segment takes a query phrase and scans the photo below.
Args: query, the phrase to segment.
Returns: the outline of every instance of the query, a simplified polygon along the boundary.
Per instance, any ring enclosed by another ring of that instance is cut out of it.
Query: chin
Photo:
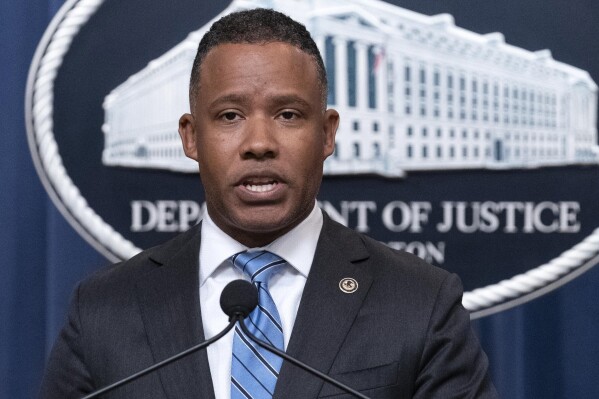
[[[264,236],[274,236],[273,240],[291,229],[295,225],[293,220],[291,220],[284,215],[273,215],[272,213],[263,218],[239,218],[235,224],[235,228],[239,231],[242,231],[249,235]]]
[[[259,235],[262,234],[273,234],[279,231],[286,230],[286,228],[289,223],[282,222],[278,223],[272,218],[268,220],[248,220],[239,224],[240,230],[246,231],[251,234],[252,233]]]

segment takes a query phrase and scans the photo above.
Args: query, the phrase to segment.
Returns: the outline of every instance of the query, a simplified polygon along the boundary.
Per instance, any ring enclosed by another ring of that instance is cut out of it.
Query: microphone
[[[248,316],[258,305],[258,293],[256,287],[251,283],[247,281],[239,279],[230,282],[222,291],[220,299],[220,306],[224,313],[229,316],[229,321],[236,317],[241,320]]]
[[[260,346],[284,359],[317,377],[333,385],[358,398],[365,399],[369,399],[368,397],[348,386],[338,381],[316,369],[304,363],[297,359],[292,357],[285,352],[259,339],[248,330],[243,319],[239,319],[239,324],[243,333]],[[258,299],[257,291],[255,287],[251,285],[256,294],[256,304]],[[225,308],[222,305],[222,296],[221,299],[221,307]],[[241,279],[236,281],[242,281]]]
[[[220,299],[220,304],[222,309],[229,317],[229,324],[220,333],[205,341],[181,352],[132,375],[96,391],[82,398],[87,399],[97,398],[97,397],[143,376],[199,350],[204,348],[217,341],[229,332],[235,325],[237,321],[241,321],[251,313],[258,304],[258,294],[256,288],[249,282],[242,280],[234,280],[228,284],[222,291]]]

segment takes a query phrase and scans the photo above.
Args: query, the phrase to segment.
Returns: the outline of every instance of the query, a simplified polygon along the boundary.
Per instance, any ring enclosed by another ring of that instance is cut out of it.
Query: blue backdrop
[[[107,262],[70,227],[51,202],[40,183],[29,154],[24,124],[23,107],[27,73],[35,48],[51,18],[62,4],[60,0],[37,0],[15,1],[3,0],[0,4],[0,132],[2,139],[0,146],[0,268],[0,398],[35,398],[40,381],[46,357],[62,323],[71,290],[77,281]],[[595,267],[580,277],[551,293],[519,307],[475,321],[474,325],[490,360],[495,384],[503,398],[599,398],[599,385],[595,382],[599,374],[599,295],[599,267]],[[592,0],[567,2],[568,7],[579,11],[570,13],[570,17],[593,18]],[[549,9],[556,1],[545,1]],[[571,19],[572,26],[577,25],[577,19]],[[589,57],[596,57],[595,53],[589,50]],[[461,0],[465,7],[471,1]],[[446,1],[455,7],[457,1]]]

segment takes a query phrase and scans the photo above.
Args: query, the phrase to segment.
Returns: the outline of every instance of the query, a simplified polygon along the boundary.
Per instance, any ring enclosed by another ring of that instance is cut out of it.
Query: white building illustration
[[[376,0],[293,0],[249,1],[235,0],[217,19],[230,12],[257,7],[267,7],[282,11],[306,25],[322,53],[329,81],[328,104],[342,114],[335,153],[325,164],[325,174],[372,173],[400,177],[405,171],[418,170],[478,168],[518,168],[598,162],[597,131],[597,86],[587,72],[553,59],[549,50],[532,52],[506,44],[501,32],[481,35],[455,26],[452,15],[427,16]],[[103,164],[117,166],[159,168],[183,172],[197,172],[197,164],[184,156],[177,131],[178,117],[188,110],[188,79],[199,41],[213,20],[113,90],[104,100],[105,115]]]

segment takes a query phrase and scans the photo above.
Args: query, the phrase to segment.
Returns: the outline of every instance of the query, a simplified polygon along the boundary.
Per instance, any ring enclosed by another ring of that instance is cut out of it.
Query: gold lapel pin
[[[339,285],[340,290],[345,293],[354,293],[358,288],[358,283],[355,279],[351,278],[344,278],[340,280]]]

